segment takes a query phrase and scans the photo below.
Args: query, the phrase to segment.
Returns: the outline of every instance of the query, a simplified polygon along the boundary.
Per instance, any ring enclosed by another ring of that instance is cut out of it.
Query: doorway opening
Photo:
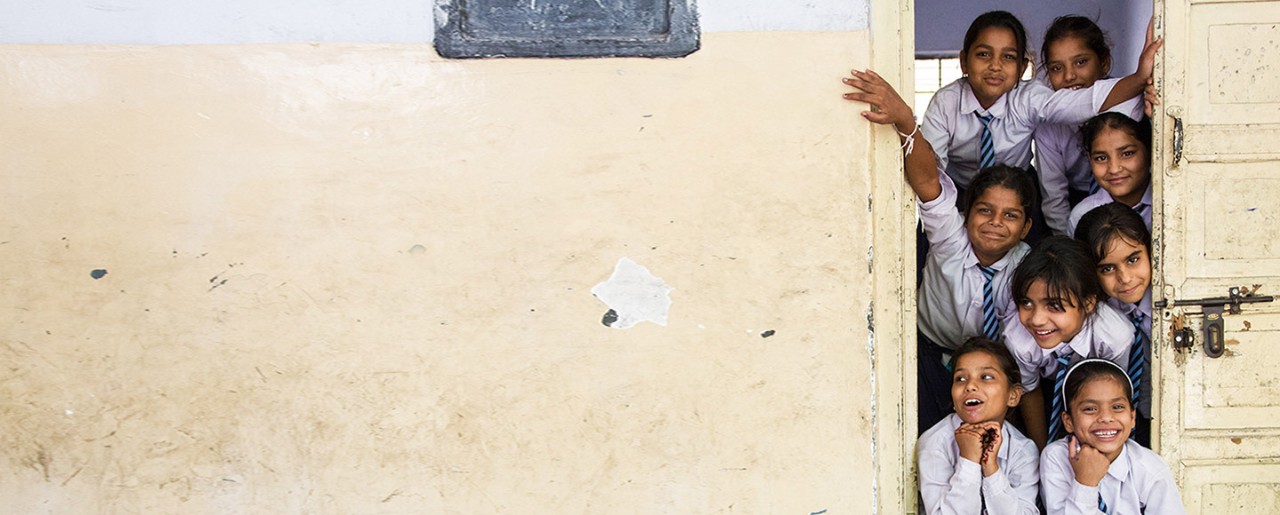
[[[1057,16],[1080,15],[1095,21],[1105,31],[1112,53],[1111,77],[1119,77],[1134,71],[1144,41],[1146,28],[1154,10],[1151,2],[1111,2],[1103,0],[1033,0],[1022,2],[954,2],[943,0],[915,0],[915,39],[914,44],[915,76],[912,102],[918,119],[922,119],[930,99],[935,91],[961,77],[958,57],[969,22],[984,12],[995,10],[1007,10],[1017,17],[1026,29],[1029,55],[1033,63],[1024,79],[1039,70],[1042,58],[1040,50],[1045,31]],[[918,427],[921,433],[929,427]],[[1152,426],[1152,434],[1159,430]]]

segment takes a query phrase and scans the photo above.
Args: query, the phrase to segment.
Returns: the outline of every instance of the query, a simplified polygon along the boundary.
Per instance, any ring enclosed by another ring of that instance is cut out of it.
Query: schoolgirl
[[[922,431],[943,419],[952,409],[949,391],[952,376],[945,366],[949,353],[970,337],[983,335],[993,340],[1001,337],[1000,325],[1012,308],[1009,287],[1012,271],[1030,248],[1022,241],[1030,227],[1028,213],[1035,200],[1034,184],[1023,171],[1008,166],[995,166],[985,169],[976,176],[967,191],[963,216],[956,206],[957,191],[953,181],[941,171],[928,142],[917,133],[902,135],[906,154],[905,179],[918,197],[922,224],[930,244],[918,295],[918,366],[919,426]],[[847,82],[863,91],[855,98],[881,107],[877,112],[866,111],[862,114],[874,123],[903,125],[914,123],[911,109],[891,87],[875,72],[854,72],[854,79]]]
[[[1089,359],[1074,365],[1067,375],[1062,401],[1069,407],[1063,415],[1063,423],[1072,436],[1052,443],[1044,451],[1041,458],[1041,493],[1048,515],[1081,514],[1136,515],[1143,513],[1169,515],[1186,513],[1170,469],[1161,457],[1128,437],[1134,426],[1135,413],[1131,405],[1132,387],[1122,367],[1105,360]]]
[[[1005,341],[1019,366],[1024,390],[1023,419],[1029,437],[1042,449],[1047,442],[1062,436],[1060,394],[1064,375],[1069,365],[1087,358],[1104,358],[1127,366],[1129,345],[1133,330],[1129,320],[1107,304],[1095,273],[1096,261],[1084,243],[1062,236],[1050,236],[1041,241],[1019,264],[1012,277],[1012,296],[1015,300],[1017,321],[1006,322],[1004,332]]]
[[[1082,217],[1075,236],[1089,247],[1098,261],[1096,269],[1100,285],[1107,298],[1106,303],[1131,320],[1133,327],[1127,372],[1134,386],[1134,406],[1137,413],[1137,422],[1134,433],[1137,443],[1149,446],[1153,379],[1150,373],[1152,312],[1151,299],[1151,280],[1152,276],[1150,234],[1141,217],[1126,205],[1114,202],[1094,209]]]
[[[1094,179],[1100,185],[1100,190],[1084,199],[1072,209],[1069,221],[1069,230],[1072,235],[1084,214],[1101,205],[1113,202],[1121,202],[1142,216],[1145,225],[1150,229],[1152,216],[1151,162],[1150,153],[1152,135],[1150,120],[1145,118],[1138,121],[1120,113],[1106,112],[1089,119],[1081,128],[1081,137],[1085,143]]]
[[[1021,390],[1018,367],[1004,345],[983,337],[974,337],[965,342],[955,351],[952,361],[954,372],[949,395],[956,411],[924,433],[917,442],[918,481],[925,514],[1008,514],[1035,515],[1039,513],[1036,506],[1039,453],[1034,443],[1005,420],[1007,411],[1019,403]]]
[[[1078,124],[1045,124],[1038,127],[1034,133],[1036,169],[1039,177],[1042,196],[1042,208],[1047,225],[1056,233],[1070,236],[1068,222],[1071,208],[1097,189],[1092,173],[1090,161],[1084,153]],[[1042,49],[1042,69],[1052,88],[1056,90],[1090,87],[1098,80],[1106,77],[1111,69],[1111,49],[1101,28],[1091,20],[1082,16],[1063,16],[1055,19],[1045,33]],[[1143,117],[1143,103],[1135,97],[1114,107],[1110,111],[1123,113],[1135,119]]]

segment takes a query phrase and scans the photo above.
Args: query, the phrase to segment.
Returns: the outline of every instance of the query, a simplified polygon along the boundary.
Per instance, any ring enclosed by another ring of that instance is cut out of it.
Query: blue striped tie
[[[1051,408],[1049,415],[1049,429],[1048,433],[1049,441],[1054,441],[1061,437],[1063,404],[1062,393],[1064,380],[1074,353],[1069,346],[1057,355],[1056,359],[1058,364],[1052,391]]]
[[[983,128],[980,139],[979,170],[980,171],[994,165],[996,159],[993,141],[993,136],[990,128],[990,124],[994,117],[991,114],[983,115],[975,111],[974,113],[982,124]]]
[[[1095,179],[1091,179],[1090,186],[1088,192],[1091,195],[1096,193],[1100,189],[1099,185]]]
[[[1144,374],[1146,338],[1142,328],[1146,317],[1140,312],[1136,312],[1130,316],[1135,329],[1133,342],[1130,350],[1128,372],[1133,387],[1132,400],[1136,407],[1140,394]]]
[[[994,341],[999,339],[1000,334],[1000,325],[995,312],[995,297],[992,283],[997,270],[991,267],[987,267],[978,265],[985,278],[983,289],[983,322],[982,333],[985,337]]]
[[[1105,514],[1110,514],[1109,509],[1107,505],[1103,499],[1101,494],[1099,491],[1098,500],[1098,509]]]

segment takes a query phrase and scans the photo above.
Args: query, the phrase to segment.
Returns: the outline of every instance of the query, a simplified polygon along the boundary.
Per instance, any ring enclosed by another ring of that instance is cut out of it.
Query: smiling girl
[[[1081,134],[1094,178],[1101,189],[1083,200],[1072,209],[1069,221],[1069,231],[1073,234],[1082,216],[1096,207],[1113,202],[1121,202],[1142,216],[1145,225],[1150,229],[1152,198],[1150,161],[1151,135],[1151,125],[1148,119],[1137,121],[1122,114],[1107,112],[1091,118],[1081,128]]]
[[[918,441],[918,480],[926,514],[1037,514],[1036,502],[1039,454],[1036,445],[1005,420],[1008,410],[1018,404],[1021,394],[1018,369],[1007,349],[1002,344],[976,336],[968,340],[956,350],[952,361],[954,369],[950,395],[955,412],[923,434]]]
[[[1129,345],[1133,329],[1128,319],[1104,302],[1105,296],[1095,274],[1096,260],[1082,242],[1060,236],[1051,236],[1041,241],[1021,262],[1012,276],[1012,296],[1016,303],[1017,322],[1005,323],[1004,340],[1019,365],[1024,392],[1023,413],[1028,435],[1041,449],[1048,442],[1063,435],[1060,416],[1062,405],[1059,399],[1064,375],[1070,364],[1089,358],[1104,358],[1127,366]],[[1043,378],[1047,388],[1038,389]]]
[[[1150,234],[1141,217],[1127,206],[1118,202],[1097,207],[1083,216],[1074,236],[1092,250],[1098,261],[1096,269],[1098,278],[1108,304],[1130,319],[1133,327],[1127,372],[1135,388],[1134,403],[1138,416],[1134,435],[1139,444],[1149,445],[1152,393],[1152,378],[1148,366],[1151,362],[1151,280],[1152,276]]]
[[[1063,415],[1063,423],[1073,436],[1055,442],[1045,449],[1041,458],[1041,492],[1048,514],[1103,514],[1121,515],[1147,513],[1166,515],[1186,513],[1168,466],[1160,456],[1128,438],[1136,420],[1131,403],[1132,387],[1123,369],[1107,360],[1089,359],[1074,365],[1067,375],[1063,401],[1069,408]]]

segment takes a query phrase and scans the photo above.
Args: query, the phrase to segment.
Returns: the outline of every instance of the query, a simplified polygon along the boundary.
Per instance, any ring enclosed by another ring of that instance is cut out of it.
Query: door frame
[[[874,293],[866,314],[870,336],[867,345],[872,364],[870,382],[875,390],[872,394],[873,467],[876,475],[875,498],[872,503],[877,513],[886,514],[915,513],[917,505],[914,452],[917,432],[916,381],[916,305],[915,274],[905,263],[915,263],[915,198],[902,178],[903,157],[897,134],[891,126],[873,125],[871,133],[871,192],[867,207],[872,214],[873,247],[868,250]],[[871,67],[901,91],[914,91],[914,0],[870,0]]]

